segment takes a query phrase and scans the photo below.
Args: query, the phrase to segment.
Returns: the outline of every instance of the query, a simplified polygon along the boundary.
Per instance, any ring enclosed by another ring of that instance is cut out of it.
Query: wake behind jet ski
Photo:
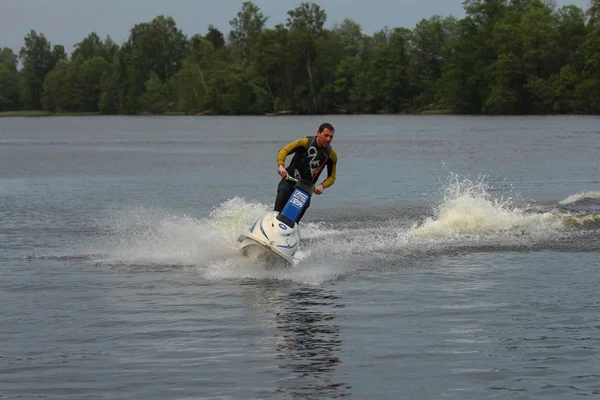
[[[297,221],[303,209],[313,193],[315,187],[311,182],[288,177],[287,179],[296,183],[292,194],[281,212],[271,211],[262,216],[252,225],[247,233],[240,235],[238,240],[241,242],[240,249],[243,255],[265,262],[269,265],[279,264],[288,265],[293,265],[294,255],[297,251],[300,244],[300,230]]]

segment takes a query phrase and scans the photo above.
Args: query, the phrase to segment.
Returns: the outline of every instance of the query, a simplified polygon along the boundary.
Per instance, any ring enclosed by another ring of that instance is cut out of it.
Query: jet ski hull
[[[293,260],[273,250],[269,245],[261,243],[249,237],[241,237],[242,244],[240,245],[242,255],[256,262],[262,263],[269,267],[281,266],[286,267],[293,264]]]
[[[238,240],[241,242],[240,249],[243,255],[260,260],[276,264],[283,262],[285,264],[292,265],[294,261],[293,257],[298,248],[300,239],[299,229],[296,223],[293,228],[288,226],[277,219],[278,212],[272,211],[259,218],[255,224],[250,229],[248,233],[240,235]]]
[[[283,260],[286,265],[294,265],[294,255],[298,249],[300,241],[300,234],[297,220],[314,190],[312,183],[301,180],[296,182],[295,188],[282,211],[270,211],[261,217],[250,227],[249,232],[238,237],[241,244],[240,249],[244,255],[248,256],[249,254],[258,255],[258,259],[265,259],[269,261]]]

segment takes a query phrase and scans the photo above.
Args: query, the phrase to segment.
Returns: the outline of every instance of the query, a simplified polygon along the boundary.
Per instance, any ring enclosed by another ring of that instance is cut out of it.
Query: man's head
[[[335,132],[334,127],[329,123],[324,123],[319,126],[317,133],[317,144],[321,147],[325,147],[329,146],[332,140]]]

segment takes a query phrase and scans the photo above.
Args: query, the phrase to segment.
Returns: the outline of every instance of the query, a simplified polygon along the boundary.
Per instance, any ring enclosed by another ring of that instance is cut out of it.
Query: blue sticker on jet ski
[[[281,213],[283,215],[295,222],[302,211],[305,205],[309,198],[309,195],[298,187],[296,187],[293,192]]]
[[[262,222],[262,218],[261,221],[260,227],[261,231],[265,237],[269,240],[269,238],[266,233],[263,227]]]

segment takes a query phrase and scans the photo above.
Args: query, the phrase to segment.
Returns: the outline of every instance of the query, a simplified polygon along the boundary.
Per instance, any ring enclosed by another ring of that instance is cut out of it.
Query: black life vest
[[[306,148],[294,149],[294,155],[289,165],[286,169],[290,175],[299,180],[304,179],[308,180],[313,183],[315,183],[328,161],[331,150],[331,146],[329,144],[326,148],[322,148],[317,145],[316,136],[308,136],[308,147]]]

